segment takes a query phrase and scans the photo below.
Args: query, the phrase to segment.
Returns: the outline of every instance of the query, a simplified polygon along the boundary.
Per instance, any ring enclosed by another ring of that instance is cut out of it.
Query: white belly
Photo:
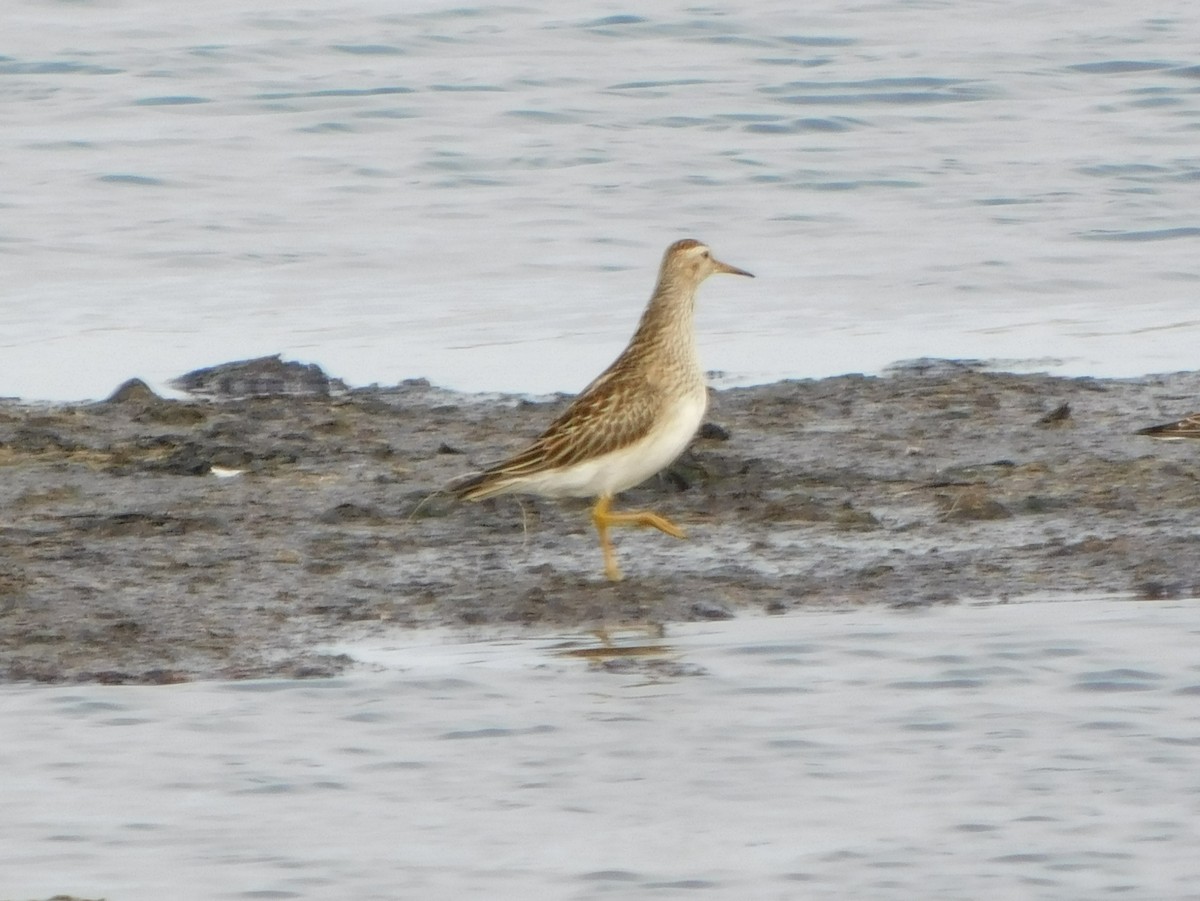
[[[548,496],[571,497],[593,497],[616,494],[641,483],[673,462],[687,447],[703,419],[707,404],[707,391],[702,389],[677,403],[664,420],[644,438],[627,447],[575,465],[566,470],[551,471],[523,479],[521,489]]]

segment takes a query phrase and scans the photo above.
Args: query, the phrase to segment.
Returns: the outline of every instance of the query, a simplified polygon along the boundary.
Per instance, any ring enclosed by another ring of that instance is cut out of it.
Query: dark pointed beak
[[[753,274],[737,267],[719,261],[713,258],[714,271],[718,272],[744,276],[754,278]]]

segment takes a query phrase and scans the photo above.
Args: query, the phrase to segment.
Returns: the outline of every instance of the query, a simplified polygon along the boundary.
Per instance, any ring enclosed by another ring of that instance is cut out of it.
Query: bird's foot
[[[616,512],[607,511],[602,518],[605,526],[630,526],[644,528],[653,528],[678,539],[686,539],[686,534],[683,529],[664,517],[649,511],[638,511]]]

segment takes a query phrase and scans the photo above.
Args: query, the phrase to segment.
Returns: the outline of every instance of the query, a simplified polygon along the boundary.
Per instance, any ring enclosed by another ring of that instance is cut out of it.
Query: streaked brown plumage
[[[613,495],[638,484],[670,463],[686,446],[700,424],[707,402],[707,389],[696,351],[693,318],[696,289],[709,275],[721,272],[749,276],[748,272],[717,261],[703,243],[688,238],[671,244],[664,255],[656,288],[631,341],[622,354],[575,399],[527,449],[451,486],[460,499],[478,500],[500,494],[522,492],[554,497],[573,496],[598,498],[591,514],[604,552],[606,573],[613,581],[622,578],[607,534],[610,525],[649,526],[682,539],[684,532],[668,520],[648,512],[613,513],[610,508]]]

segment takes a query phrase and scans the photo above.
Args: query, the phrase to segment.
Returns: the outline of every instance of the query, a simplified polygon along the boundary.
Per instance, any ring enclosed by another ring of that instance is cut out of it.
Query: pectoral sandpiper
[[[615,494],[639,484],[671,463],[687,446],[700,424],[707,405],[707,389],[697,353],[694,328],[694,303],[698,286],[714,272],[750,276],[748,272],[716,260],[705,244],[686,238],[671,245],[664,254],[655,291],[628,346],[528,448],[451,486],[460,498],[476,500],[507,493],[527,493],[550,497],[596,497],[591,513],[603,553],[606,576],[614,582],[622,578],[609,536],[610,526],[651,527],[677,538],[685,538],[682,528],[650,511],[615,512],[610,508]]]

